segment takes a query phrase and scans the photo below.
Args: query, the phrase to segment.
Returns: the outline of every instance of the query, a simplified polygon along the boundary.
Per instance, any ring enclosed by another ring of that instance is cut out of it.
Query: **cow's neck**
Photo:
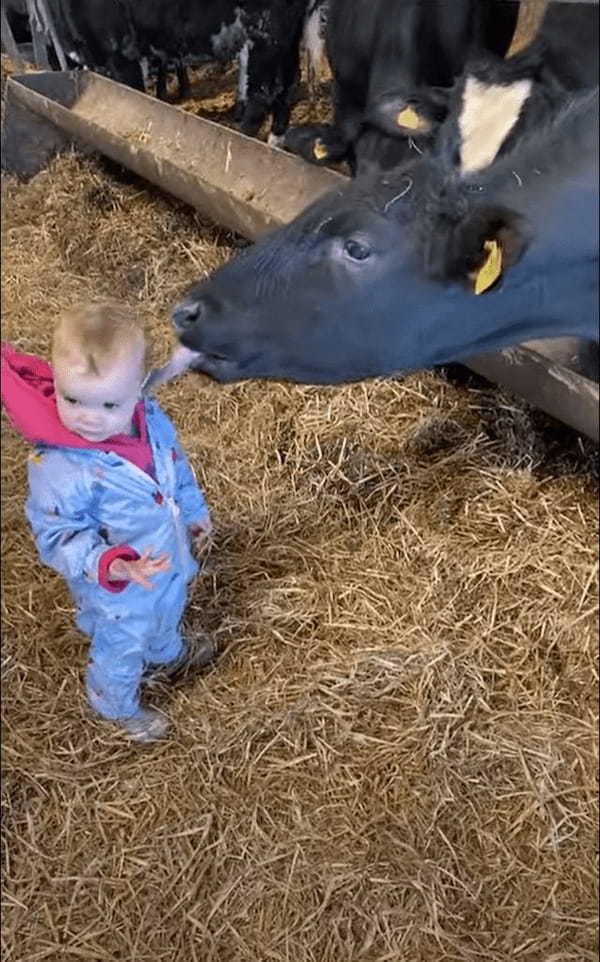
[[[462,358],[478,353],[493,352],[528,340],[569,336],[576,336],[591,340],[598,340],[597,292],[589,262],[579,261],[563,268],[558,279],[545,272],[534,273],[520,278],[513,278],[503,290],[471,299],[461,318],[462,340],[467,346],[459,351]]]

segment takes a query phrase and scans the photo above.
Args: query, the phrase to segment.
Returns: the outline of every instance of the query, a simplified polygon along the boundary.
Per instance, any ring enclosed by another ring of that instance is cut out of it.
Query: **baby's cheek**
[[[125,420],[122,418],[111,418],[105,422],[105,426],[110,435],[125,433],[127,432],[130,426],[130,420]]]
[[[59,418],[61,422],[67,429],[71,430],[73,422],[72,412],[63,404],[57,401],[57,411]]]
[[[111,434],[127,433],[132,423],[135,406],[134,404],[131,408],[125,411],[121,410],[110,417]]]

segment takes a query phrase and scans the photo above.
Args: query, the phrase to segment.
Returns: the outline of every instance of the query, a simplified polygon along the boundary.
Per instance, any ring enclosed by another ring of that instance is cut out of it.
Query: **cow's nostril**
[[[201,315],[201,306],[199,301],[189,302],[184,302],[177,304],[172,313],[172,320],[176,329],[181,330],[187,329],[197,323]]]

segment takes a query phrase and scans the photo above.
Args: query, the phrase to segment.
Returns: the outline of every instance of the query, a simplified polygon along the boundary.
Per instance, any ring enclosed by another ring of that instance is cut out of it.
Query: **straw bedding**
[[[2,498],[3,574],[3,959],[7,962],[167,962],[508,962],[582,962],[596,958],[596,597],[597,455],[592,446],[481,381],[466,387],[428,372],[408,378],[326,389],[254,382],[223,387],[189,374],[159,392],[211,503],[217,536],[204,573],[192,590],[186,623],[215,632],[222,653],[215,667],[175,688],[156,687],[147,696],[173,719],[171,740],[141,749],[89,716],[81,691],[86,644],[73,626],[71,603],[60,578],[38,563],[23,516],[26,448],[3,418]],[[147,319],[158,362],[169,352],[168,308],[187,283],[230,257],[235,239],[104,162],[66,155],[26,185],[3,182],[3,336],[25,351],[47,353],[52,319],[76,298],[104,293],[137,305]]]

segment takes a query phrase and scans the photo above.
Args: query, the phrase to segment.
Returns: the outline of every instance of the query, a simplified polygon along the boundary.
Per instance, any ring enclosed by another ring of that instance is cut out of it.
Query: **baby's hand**
[[[121,558],[115,559],[110,565],[108,572],[109,581],[125,580],[135,582],[148,590],[152,590],[154,586],[151,581],[151,577],[159,573],[166,571],[170,568],[170,557],[168,553],[164,553],[154,558],[150,557],[153,547],[147,547],[139,559],[131,561],[127,561]]]
[[[195,551],[199,554],[205,550],[209,544],[213,530],[212,523],[208,517],[202,521],[190,526],[190,533],[193,543]]]

